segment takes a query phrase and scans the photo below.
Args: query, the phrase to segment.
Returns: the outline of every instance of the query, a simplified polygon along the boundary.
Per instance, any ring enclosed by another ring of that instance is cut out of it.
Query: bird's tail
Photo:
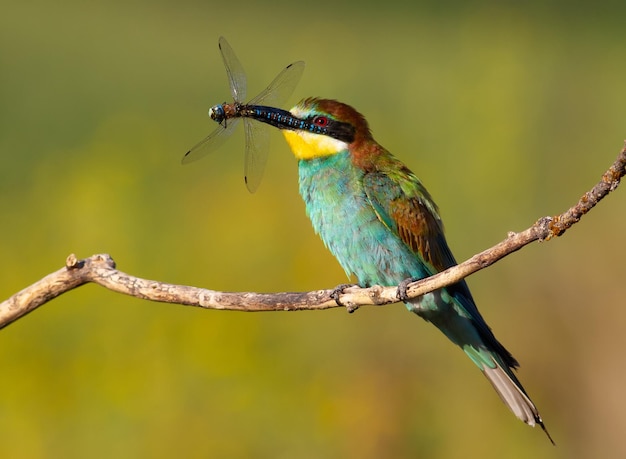
[[[478,312],[468,291],[465,298],[469,298],[462,310],[457,299],[451,299],[446,292],[437,291],[429,297],[429,293],[417,301],[410,301],[406,303],[408,308],[436,326],[454,343],[459,346],[482,371],[503,401],[515,415],[519,419],[531,426],[539,425],[554,445],[553,440],[548,432],[536,407],[513,372],[518,365],[517,361],[495,337]],[[473,313],[471,317],[466,311],[473,306]]]
[[[542,420],[539,411],[509,367],[502,360],[496,353],[483,350],[478,350],[470,346],[464,346],[463,349],[468,356],[476,363],[481,362],[479,366],[504,403],[513,413],[520,420],[533,427],[538,424],[554,445],[554,442]],[[485,353],[491,354],[488,363],[485,363]]]

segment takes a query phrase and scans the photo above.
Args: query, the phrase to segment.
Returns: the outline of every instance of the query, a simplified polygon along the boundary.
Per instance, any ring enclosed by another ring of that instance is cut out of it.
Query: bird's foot
[[[408,286],[412,283],[420,279],[421,278],[414,277],[412,278],[408,278],[399,283],[397,290],[396,297],[400,300],[404,302],[408,301],[408,296],[407,292],[408,290]]]
[[[330,295],[331,298],[334,299],[338,306],[342,306],[346,308],[349,313],[352,313],[358,309],[358,306],[351,304],[345,304],[341,302],[340,297],[343,293],[345,289],[352,287],[359,286],[356,284],[344,283],[346,284],[341,284],[336,287],[333,290]]]

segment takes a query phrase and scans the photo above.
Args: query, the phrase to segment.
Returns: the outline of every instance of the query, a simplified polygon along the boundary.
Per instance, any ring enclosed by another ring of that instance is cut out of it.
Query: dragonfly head
[[[209,115],[211,119],[221,124],[226,118],[226,114],[224,109],[222,105],[218,105],[211,107],[208,112]]]

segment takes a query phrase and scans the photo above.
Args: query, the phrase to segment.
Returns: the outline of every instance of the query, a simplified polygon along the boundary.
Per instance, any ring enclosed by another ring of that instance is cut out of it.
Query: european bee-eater
[[[281,129],[299,164],[299,189],[306,205],[306,210],[315,230],[349,276],[354,275],[362,288],[375,285],[394,286],[409,278],[425,278],[457,264],[445,239],[443,226],[436,204],[419,179],[401,162],[374,140],[364,117],[350,106],[333,100],[309,98],[302,101],[291,110],[292,120],[286,115],[278,122],[272,123]],[[405,302],[407,308],[438,328],[476,364],[493,386],[503,401],[519,419],[532,426],[539,424],[551,440],[536,407],[513,372],[519,363],[495,337],[478,310],[465,280]]]

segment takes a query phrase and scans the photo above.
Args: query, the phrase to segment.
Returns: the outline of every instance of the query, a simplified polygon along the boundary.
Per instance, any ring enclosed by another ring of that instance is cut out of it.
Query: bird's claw
[[[399,283],[397,290],[396,297],[400,300],[404,302],[408,301],[408,286],[412,283],[420,279],[418,278],[408,278]]]
[[[344,292],[344,290],[348,288],[357,286],[357,284],[344,283],[346,284],[341,284],[334,288],[330,295],[331,298],[335,301],[338,306],[346,307],[346,308],[350,314],[359,308],[357,306],[350,304],[345,304],[341,302],[340,297]]]

